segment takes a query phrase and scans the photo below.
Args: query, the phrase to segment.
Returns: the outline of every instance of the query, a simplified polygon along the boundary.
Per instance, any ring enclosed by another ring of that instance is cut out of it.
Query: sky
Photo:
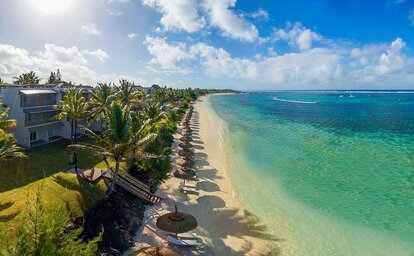
[[[316,89],[414,89],[414,0],[295,0],[282,1],[274,0],[40,0],[0,0],[0,78],[11,83],[14,76],[33,70],[46,82],[50,72],[60,69],[63,80],[95,86],[99,82],[116,82],[122,77],[144,86],[155,84],[172,87],[229,88],[245,90]]]

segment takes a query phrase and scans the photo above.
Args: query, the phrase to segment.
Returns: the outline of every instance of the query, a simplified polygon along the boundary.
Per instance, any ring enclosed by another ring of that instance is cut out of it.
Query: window
[[[56,129],[52,128],[48,130],[48,136],[49,138],[55,136],[55,130]]]
[[[31,132],[30,135],[30,141],[36,141],[37,139],[37,133],[35,132]]]

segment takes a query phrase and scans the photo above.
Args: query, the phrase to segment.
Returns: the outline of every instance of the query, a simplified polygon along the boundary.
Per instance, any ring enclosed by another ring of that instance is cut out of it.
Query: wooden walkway
[[[120,172],[117,179],[116,184],[123,188],[134,195],[140,198],[148,201],[153,204],[156,204],[160,202],[161,198],[152,193],[151,194],[150,188],[148,185],[138,180],[129,174],[124,172]]]

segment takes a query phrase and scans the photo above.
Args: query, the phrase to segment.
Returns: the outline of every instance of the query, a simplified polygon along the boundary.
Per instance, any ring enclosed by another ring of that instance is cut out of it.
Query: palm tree
[[[0,79],[0,84],[7,84],[7,82],[4,82],[6,81],[1,78]]]
[[[55,107],[61,111],[55,118],[59,120],[66,118],[71,124],[71,145],[76,144],[76,133],[78,126],[78,121],[83,119],[87,117],[89,113],[88,110],[88,105],[84,97],[83,98],[82,89],[70,88],[64,96],[62,102],[61,100],[61,105]],[[79,171],[78,170],[77,161],[77,153],[75,149],[73,152],[73,162],[75,166],[75,172]]]
[[[103,83],[98,83],[98,87],[96,88],[92,94],[92,98],[90,104],[90,117],[89,124],[94,121],[101,121],[101,133],[103,129],[102,124],[102,120],[107,114],[109,110],[111,104],[115,97],[111,84]]]
[[[41,79],[37,76],[35,72],[31,71],[28,73],[24,73],[20,75],[17,77],[13,77],[14,80],[15,78],[14,84],[20,84],[18,85],[27,84],[39,84],[39,83]]]
[[[160,121],[160,120],[164,115],[162,108],[162,107],[159,103],[154,100],[147,100],[142,110],[142,112],[145,118],[152,121],[150,122],[153,123],[155,123],[154,124]]]
[[[8,108],[0,108],[0,131],[3,131],[4,133],[4,130],[12,128],[16,126],[16,120],[12,119],[7,120],[8,116]]]
[[[24,157],[26,155],[22,152],[20,152],[21,148],[16,145],[16,142],[12,134],[9,134],[2,131],[1,133],[0,131],[0,161],[17,158]]]
[[[70,145],[72,147],[90,152],[103,158],[109,169],[113,171],[113,178],[108,192],[108,196],[112,193],[114,185],[117,179],[120,168],[120,162],[133,157],[134,152],[139,149],[144,147],[156,137],[156,134],[145,129],[146,122],[143,122],[137,125],[133,123],[128,107],[123,107],[115,101],[111,106],[104,121],[104,129],[101,137],[90,129],[82,127],[95,142],[94,144],[80,144]],[[109,158],[115,162],[115,169],[112,168],[107,160]]]
[[[120,84],[121,85],[116,87],[116,95],[117,99],[121,104],[122,106],[126,106],[131,107],[140,104],[145,94],[141,91],[136,89],[134,83],[131,82],[124,79],[119,80]]]

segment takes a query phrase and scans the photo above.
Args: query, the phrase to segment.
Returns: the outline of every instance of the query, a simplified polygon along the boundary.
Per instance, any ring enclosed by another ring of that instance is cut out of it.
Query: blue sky
[[[193,87],[254,89],[379,89],[383,88],[398,89],[414,88],[414,2],[406,0],[361,1],[325,0],[310,1],[298,0],[283,1],[259,0],[253,1],[241,0],[66,0],[1,0],[0,5],[0,77],[8,81],[20,73],[33,70],[46,80],[49,73],[60,67],[64,80],[93,85],[99,82],[115,82],[120,78],[126,78],[145,86],[155,83],[175,87]]]

